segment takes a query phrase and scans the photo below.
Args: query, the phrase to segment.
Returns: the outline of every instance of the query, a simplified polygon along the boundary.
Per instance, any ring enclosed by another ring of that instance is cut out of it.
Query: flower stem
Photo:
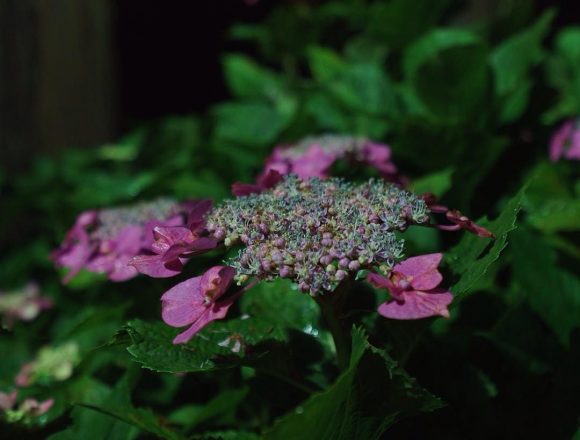
[[[335,347],[338,367],[342,371],[346,370],[350,364],[351,346],[351,338],[347,327],[341,319],[341,310],[344,303],[347,290],[348,281],[342,283],[334,292],[315,297],[316,302],[318,303],[321,309],[322,316],[332,335]]]

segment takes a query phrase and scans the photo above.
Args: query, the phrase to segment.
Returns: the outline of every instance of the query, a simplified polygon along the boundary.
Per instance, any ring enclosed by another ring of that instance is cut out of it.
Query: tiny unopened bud
[[[335,266],[331,264],[328,264],[326,268],[326,272],[331,274],[336,272],[337,270]]]
[[[342,268],[347,268],[350,262],[351,261],[347,258],[341,258],[339,261],[339,266]]]
[[[328,255],[323,255],[325,256],[320,257],[319,261],[320,263],[321,264],[325,266],[330,264],[331,263],[333,259],[332,256]]]
[[[221,228],[219,228],[215,230],[214,235],[215,239],[219,240],[223,240],[225,238],[226,234],[225,230]]]
[[[360,269],[360,264],[358,261],[354,260],[352,261],[350,261],[348,265],[348,269],[352,271],[356,271]]]
[[[346,271],[342,270],[337,270],[335,274],[335,279],[339,281],[341,281],[347,277],[348,275]]]

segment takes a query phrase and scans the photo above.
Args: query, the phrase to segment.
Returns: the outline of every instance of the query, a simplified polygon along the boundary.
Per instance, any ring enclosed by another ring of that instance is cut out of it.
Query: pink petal
[[[210,297],[214,301],[224,294],[229,287],[235,275],[235,269],[228,266],[214,266],[204,273],[200,282],[202,291],[205,297]]]
[[[183,268],[183,263],[181,259],[173,260],[169,262],[164,262],[162,256],[158,255],[138,255],[129,262],[129,265],[133,266],[140,273],[156,278],[167,278],[180,274]]]
[[[138,275],[138,272],[134,266],[130,265],[132,260],[133,256],[127,255],[122,255],[117,257],[114,261],[114,265],[111,271],[109,272],[108,277],[109,280],[117,282],[126,281]]]
[[[16,403],[17,396],[18,392],[19,391],[15,390],[9,393],[0,392],[0,410],[7,411],[13,408]]]
[[[154,229],[157,227],[168,227],[183,226],[183,219],[182,215],[176,215],[163,221],[155,220],[148,221],[143,227],[143,231],[141,244],[141,248],[150,249],[152,245],[155,240],[154,235]]]
[[[256,184],[248,184],[239,182],[235,182],[235,183],[231,185],[231,190],[232,194],[238,197],[245,196],[252,194],[258,194],[264,191],[266,189],[262,185]]]
[[[194,201],[188,214],[188,228],[195,231],[203,227],[205,223],[205,215],[211,210],[212,206],[212,201],[208,199],[204,199],[202,200]]]
[[[391,300],[380,305],[378,309],[378,313],[387,318],[402,320],[407,320],[420,319],[435,316],[449,317],[449,312],[447,308],[453,299],[451,293],[445,291],[435,293],[418,291],[409,291],[403,293],[404,301]]]
[[[281,158],[275,160],[269,159],[264,167],[264,170],[257,179],[257,183],[263,188],[268,188],[275,185],[277,183],[271,184],[273,176],[272,172],[282,176],[286,175],[290,173],[290,166],[287,159]]]
[[[307,179],[313,177],[326,178],[328,170],[337,159],[335,155],[325,152],[320,146],[315,144],[310,147],[304,155],[292,161],[292,172],[302,179]]]
[[[143,231],[141,227],[135,225],[131,225],[123,229],[118,235],[115,240],[116,242],[115,252],[119,254],[128,254],[134,256],[140,251]]]
[[[168,262],[174,261],[174,260],[186,255],[189,256],[197,255],[213,249],[217,247],[217,242],[215,239],[206,237],[200,237],[189,243],[177,243],[170,247],[162,257],[163,261]]]
[[[158,254],[164,254],[173,245],[177,243],[189,243],[193,241],[195,237],[194,236],[190,229],[182,226],[168,227],[157,226],[153,230],[155,241],[151,247],[152,251]]]
[[[410,278],[410,282],[414,289],[421,290],[429,290],[436,287],[442,280],[442,277],[437,268],[443,256],[441,253],[433,253],[409,258],[397,264],[392,271],[401,273]]]
[[[566,143],[572,135],[574,128],[574,120],[569,120],[564,123],[553,135],[550,142],[550,149],[549,154],[550,160],[554,162],[560,159],[564,152],[565,145]]]
[[[373,272],[369,272],[366,278],[366,279],[370,284],[377,288],[381,288],[390,289],[388,288],[392,286],[392,284],[389,279],[383,276]]]
[[[260,183],[261,186],[266,189],[269,189],[277,185],[283,178],[282,174],[278,171],[274,169],[269,169],[261,180]]]
[[[197,321],[185,331],[176,336],[173,341],[174,344],[181,344],[187,342],[207,325],[211,322],[215,320],[223,319],[226,315],[233,302],[232,298],[221,303],[214,304],[211,308],[207,308]]]
[[[580,128],[576,128],[573,133],[571,139],[571,144],[569,148],[565,153],[565,158],[571,160],[580,160]]]
[[[162,305],[162,318],[165,323],[174,327],[180,327],[194,323],[197,321],[210,306],[204,302],[204,297],[200,284],[202,277],[198,276],[187,280],[178,284],[169,290],[161,297]]]

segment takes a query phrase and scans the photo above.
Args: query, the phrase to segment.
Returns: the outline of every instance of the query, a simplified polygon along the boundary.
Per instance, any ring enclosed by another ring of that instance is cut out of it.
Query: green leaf
[[[308,59],[311,72],[316,80],[321,83],[325,83],[337,77],[348,69],[348,65],[342,58],[342,57],[330,49],[316,46],[308,49]]]
[[[573,330],[580,327],[580,280],[575,276],[556,266],[556,253],[546,245],[541,236],[524,229],[514,234],[513,241],[513,257],[514,277],[521,291],[530,305],[550,327],[564,346],[569,347],[570,334]]]
[[[403,62],[406,82],[413,87],[407,92],[414,95],[425,107],[431,119],[449,122],[465,121],[480,113],[486,102],[489,83],[489,75],[487,63],[487,48],[476,35],[464,30],[454,29],[437,29],[421,38],[407,50]],[[414,98],[406,98],[412,102]]]
[[[558,90],[559,94],[559,99],[556,103],[543,117],[543,122],[547,124],[553,124],[562,118],[575,117],[580,113],[580,49],[580,27],[574,26],[565,28],[558,33],[555,39],[555,52],[549,59],[546,66],[548,81],[552,87]]]
[[[263,282],[254,287],[245,294],[240,301],[240,308],[242,313],[248,316],[254,316],[265,322],[280,328],[294,329],[308,333],[318,333],[316,327],[320,317],[320,310],[315,301],[308,295],[297,291],[293,284],[286,280],[279,280],[269,283]]]
[[[214,113],[216,121],[215,133],[218,139],[244,144],[251,146],[265,146],[271,144],[286,127],[290,121],[291,115],[284,114],[273,106],[265,103],[255,102],[232,102],[219,105],[214,109]]]
[[[167,440],[179,440],[185,438],[176,432],[165,427],[156,415],[149,410],[141,409],[137,409],[130,406],[112,406],[108,404],[98,405],[87,403],[77,404],[84,408],[90,409],[117,419],[128,424],[136,427],[145,432],[147,432]]]
[[[505,122],[512,121],[521,115],[526,106],[531,85],[527,77],[529,70],[543,59],[544,53],[541,46],[542,41],[549,30],[550,24],[555,15],[554,11],[547,11],[531,27],[501,43],[491,54],[490,60],[495,76],[495,88],[497,96],[505,98],[501,118]]]
[[[283,88],[281,80],[274,73],[263,68],[246,56],[237,54],[230,54],[225,57],[224,62],[224,72],[226,81],[230,89],[236,97],[243,98],[267,98],[275,101],[277,96],[283,92]]]
[[[580,229],[580,200],[574,199],[562,198],[564,199],[546,200],[544,204],[536,210],[532,211],[528,217],[528,221],[535,227],[549,233],[559,231],[572,231]]]
[[[246,397],[249,391],[249,388],[236,389],[222,391],[217,397],[212,399],[207,403],[203,405],[187,405],[178,409],[169,416],[169,420],[174,423],[184,426],[188,430],[189,430],[208,420],[218,417],[223,418],[225,414],[233,412]]]
[[[333,80],[329,81],[326,86],[331,94],[341,103],[351,109],[359,112],[384,115],[392,115],[396,114],[397,110],[395,99],[394,90],[390,80],[379,64],[367,62],[365,63],[358,63],[349,65],[347,69],[339,75]]]
[[[313,118],[321,129],[341,133],[346,133],[352,130],[353,125],[348,113],[335,103],[333,99],[325,93],[319,92],[311,95],[307,98],[306,105],[306,110],[309,116]]]
[[[453,172],[453,168],[446,168],[413,181],[411,185],[411,190],[415,193],[420,194],[428,192],[432,193],[440,199],[451,187],[452,178]]]
[[[448,253],[446,259],[452,270],[459,278],[451,290],[457,296],[463,295],[476,288],[478,282],[486,273],[490,267],[498,258],[508,243],[507,239],[510,232],[516,229],[516,220],[521,207],[526,187],[524,187],[508,202],[498,217],[492,221],[485,219],[477,220],[478,224],[488,229],[496,235],[495,240],[481,238],[473,234],[466,233],[459,243]]]
[[[194,435],[190,440],[261,440],[262,438],[256,434],[250,432],[238,431],[214,431],[208,432],[202,434]]]
[[[120,421],[113,417],[85,408],[79,406],[73,409],[72,414],[73,424],[66,429],[50,436],[47,440],[101,440],[105,438],[113,440],[128,440],[135,439],[139,433],[139,430],[127,423]],[[83,399],[94,405],[103,404],[122,405],[130,405],[129,392],[125,378],[120,380],[113,389],[93,379],[85,378],[82,382]]]
[[[390,49],[399,49],[430,29],[444,13],[451,1],[446,0],[434,2],[430,0],[416,0],[411,2],[407,0],[392,0],[388,2],[374,2],[367,6],[368,10],[368,32],[384,44]]]
[[[239,364],[244,355],[246,346],[253,346],[270,339],[279,340],[284,340],[285,336],[282,330],[269,323],[254,317],[246,318],[242,317],[228,320],[214,322],[186,344],[172,344],[173,337],[185,329],[174,329],[161,322],[150,323],[138,320],[131,321],[126,328],[133,343],[127,349],[137,362],[141,363],[143,367],[160,372],[196,372],[229,367]]]
[[[266,440],[278,440],[309,438],[325,440],[378,439],[386,429],[402,417],[416,412],[433,410],[441,407],[441,401],[417,385],[385,352],[370,345],[363,330],[354,328],[352,334],[352,353],[349,366],[331,387],[321,393],[315,394],[289,414],[277,420],[264,436]]]

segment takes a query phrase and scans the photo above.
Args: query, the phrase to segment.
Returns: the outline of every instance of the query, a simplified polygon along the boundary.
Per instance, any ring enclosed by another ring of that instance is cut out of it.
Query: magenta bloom
[[[245,196],[251,194],[257,194],[262,192],[273,187],[283,180],[283,176],[279,171],[274,169],[269,169],[265,174],[261,176],[257,184],[249,184],[238,182],[234,183],[231,188],[232,192],[235,196]]]
[[[205,232],[205,215],[211,208],[211,201],[205,200],[194,203],[189,214],[187,226],[157,226],[153,228],[154,242],[148,247],[152,253],[134,256],[129,263],[138,271],[151,277],[162,278],[174,276],[181,272],[184,264],[190,257],[215,248],[218,242],[213,238],[202,236]]]
[[[555,132],[551,139],[550,146],[550,160],[555,162],[562,158],[570,160],[580,160],[580,125],[578,120],[568,120]]]
[[[31,282],[21,289],[15,291],[5,292],[0,291],[0,315],[2,315],[2,324],[9,329],[17,320],[26,321],[31,321],[35,319],[42,310],[50,308],[53,304],[50,298],[40,296],[40,292],[37,284]]]
[[[63,281],[68,282],[83,268],[91,272],[105,273],[111,281],[123,281],[132,278],[138,274],[137,269],[129,264],[135,256],[149,250],[154,242],[153,229],[186,226],[186,216],[190,208],[205,202],[195,202],[179,204],[167,199],[160,199],[155,201],[126,207],[83,212],[78,218],[73,227],[68,233],[61,247],[52,253],[52,257],[57,265],[70,269]]]
[[[437,316],[449,317],[448,305],[452,302],[452,296],[450,292],[436,287],[442,282],[442,277],[437,268],[442,258],[442,253],[435,253],[409,258],[396,265],[388,277],[384,277],[375,273],[369,273],[367,280],[377,288],[387,288],[393,298],[379,306],[378,311],[382,316],[393,319],[405,320],[418,319]]]
[[[295,144],[276,147],[266,162],[263,173],[258,177],[258,185],[262,183],[272,169],[283,175],[290,174],[295,174],[303,180],[313,177],[326,178],[330,176],[330,168],[338,161],[343,159],[353,163],[362,163],[378,170],[383,178],[392,181],[399,181],[396,167],[391,160],[391,149],[386,145],[377,143],[365,138],[359,137],[327,135],[319,137],[309,137]]]
[[[231,284],[236,271],[230,266],[213,266],[201,276],[195,277],[178,284],[165,293],[161,298],[162,304],[162,317],[165,323],[173,327],[190,326],[187,330],[181,333],[173,340],[174,344],[186,343],[203,328],[212,321],[224,318],[238,295],[219,301],[220,297],[225,293]]]

